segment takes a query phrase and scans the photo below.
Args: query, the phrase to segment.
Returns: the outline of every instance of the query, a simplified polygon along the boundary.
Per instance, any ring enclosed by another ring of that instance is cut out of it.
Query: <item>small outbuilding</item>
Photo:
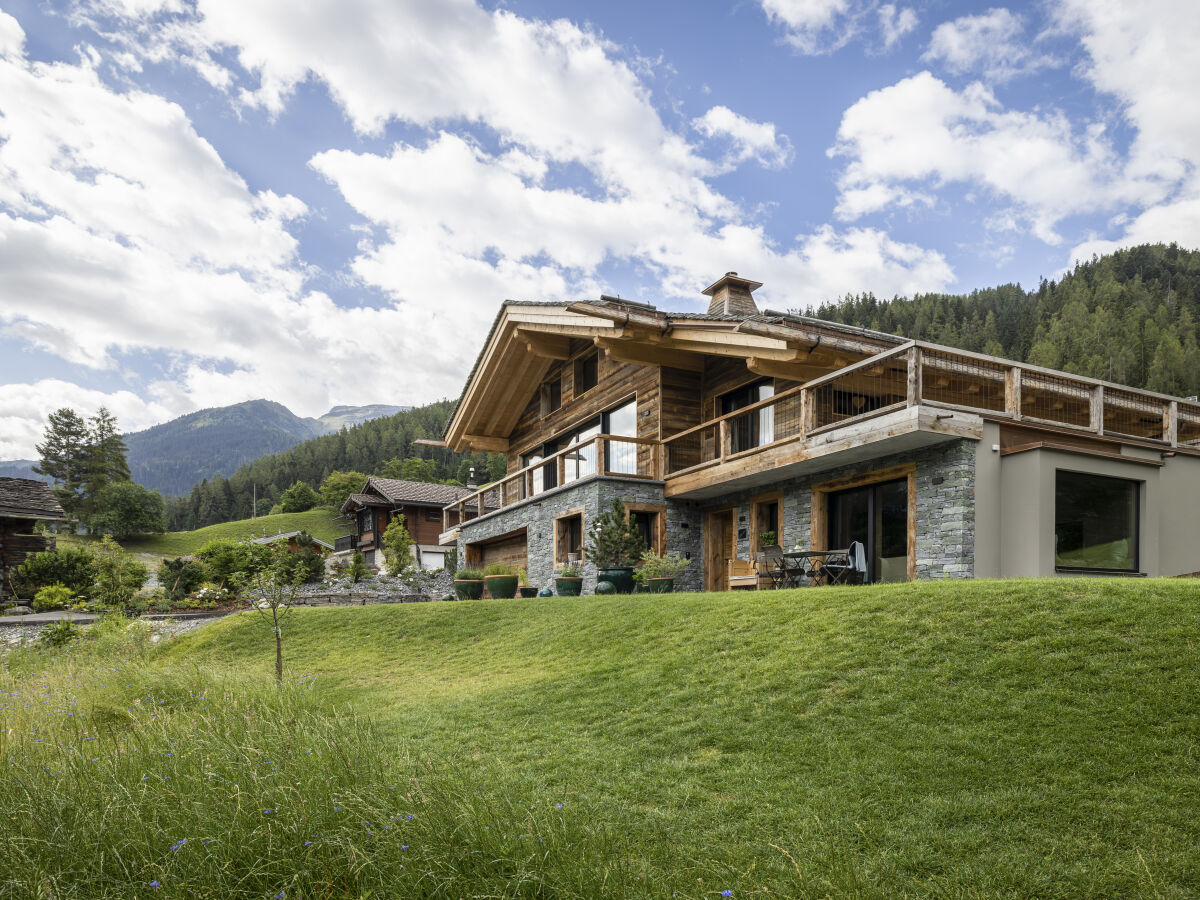
[[[32,479],[0,477],[0,600],[15,596],[11,580],[12,572],[24,563],[28,556],[55,548],[53,538],[35,533],[33,529],[36,522],[65,520],[65,513],[48,484]]]
[[[303,549],[301,537],[307,533],[297,529],[296,531],[284,532],[253,539],[253,543],[265,545],[269,545],[286,541],[288,552],[297,553]],[[335,550],[333,545],[308,535],[312,548],[326,557]]]

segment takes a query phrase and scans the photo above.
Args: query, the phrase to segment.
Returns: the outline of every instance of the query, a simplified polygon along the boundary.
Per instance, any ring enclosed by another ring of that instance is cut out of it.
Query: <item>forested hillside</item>
[[[909,299],[878,300],[870,295],[853,296],[806,311],[818,317],[953,346],[1171,394],[1190,396],[1200,393],[1200,252],[1160,244],[1138,246],[1080,264],[1058,282],[1045,281],[1029,293],[1014,283],[977,291],[969,295],[925,294]]]
[[[312,439],[279,453],[264,456],[240,467],[231,477],[216,476],[196,484],[188,495],[168,502],[168,526],[170,530],[188,530],[252,516],[255,487],[257,491],[259,516],[269,511],[291,485],[300,480],[315,488],[333,471],[356,471],[377,475],[427,481],[453,480],[465,484],[469,467],[476,466],[479,479],[500,477],[504,470],[504,455],[463,455],[440,449],[413,446],[415,439],[440,439],[453,408],[453,401],[440,401]]]

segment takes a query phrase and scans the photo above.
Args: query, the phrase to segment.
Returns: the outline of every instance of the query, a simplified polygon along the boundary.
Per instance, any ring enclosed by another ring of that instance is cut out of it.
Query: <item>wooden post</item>
[[[667,448],[665,442],[659,442],[654,448],[652,470],[649,474],[656,480],[665,480],[667,474],[666,459]]]
[[[729,438],[729,419],[722,419],[719,423],[719,431],[718,438],[719,444],[718,451],[718,457],[723,460],[726,456],[728,452]]]
[[[606,476],[610,474],[609,467],[609,455],[608,451],[611,446],[611,442],[606,442],[599,438],[593,439],[593,447],[595,458],[595,469],[597,474]]]
[[[919,406],[922,395],[922,374],[921,370],[922,364],[920,347],[913,346],[908,353],[907,403],[908,407]]]
[[[1169,442],[1172,447],[1178,446],[1178,402],[1173,400],[1168,402],[1164,408],[1164,428],[1163,432],[1164,440]]]
[[[806,437],[811,427],[810,419],[811,411],[811,406],[810,391],[806,389],[801,391],[800,396],[800,438]]]
[[[1005,409],[1014,420],[1020,420],[1022,399],[1021,395],[1022,387],[1021,369],[1017,365],[1008,369],[1005,376]]]
[[[1098,385],[1093,388],[1090,400],[1090,425],[1092,430],[1099,434],[1103,434],[1104,430],[1104,389],[1103,385]]]
[[[557,457],[556,461],[557,486],[562,486],[565,482],[565,454]]]

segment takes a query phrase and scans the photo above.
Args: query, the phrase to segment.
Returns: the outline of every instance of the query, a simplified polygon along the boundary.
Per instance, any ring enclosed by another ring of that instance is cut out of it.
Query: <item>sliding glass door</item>
[[[904,582],[908,575],[908,514],[907,479],[900,479],[829,494],[828,500],[828,549],[847,549],[855,542],[861,543],[866,551],[866,582]]]

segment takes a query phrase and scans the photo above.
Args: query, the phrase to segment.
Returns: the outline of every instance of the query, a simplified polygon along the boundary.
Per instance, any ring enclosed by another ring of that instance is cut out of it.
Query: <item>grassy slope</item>
[[[1195,895],[1200,892],[1200,704],[1200,592],[1195,581],[1082,580],[979,582],[747,594],[525,600],[298,611],[287,627],[286,650],[292,673],[316,673],[334,694],[375,715],[397,741],[472,772],[481,792],[517,798],[555,792],[581,814],[609,823],[656,892],[702,897],[729,885],[739,897],[762,887],[792,895],[823,891],[971,895]],[[182,639],[166,650],[167,660],[224,664],[268,676],[272,644],[259,625],[239,616]]]
[[[328,509],[318,508],[303,513],[279,514],[218,524],[187,532],[173,532],[129,539],[121,542],[124,548],[133,552],[169,556],[190,555],[210,540],[225,538],[239,539],[304,529],[314,537],[332,544],[335,538],[346,533],[347,528],[334,522],[334,513]],[[67,543],[81,538],[64,538]]]

